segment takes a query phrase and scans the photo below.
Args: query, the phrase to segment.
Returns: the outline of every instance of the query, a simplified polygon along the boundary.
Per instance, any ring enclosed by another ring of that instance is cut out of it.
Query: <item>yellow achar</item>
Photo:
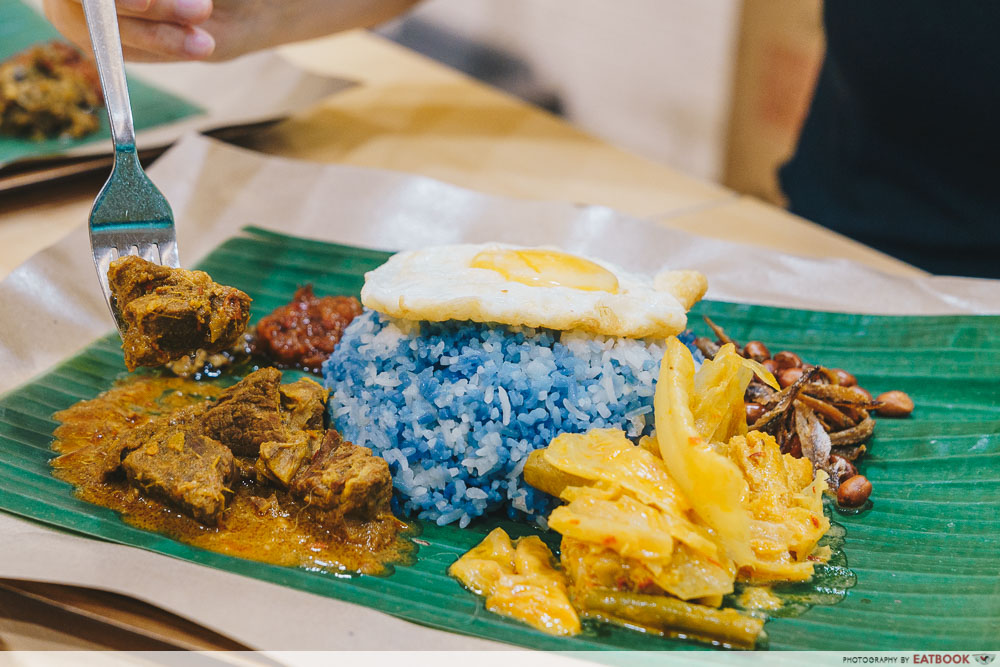
[[[579,614],[660,633],[699,637],[736,647],[752,648],[763,627],[763,621],[720,606],[724,595],[734,592],[734,581],[757,583],[806,580],[813,575],[813,562],[828,559],[830,550],[816,545],[831,525],[821,509],[826,473],[814,470],[810,461],[782,454],[772,435],[747,430],[743,396],[754,373],[770,384],[775,379],[758,363],[742,358],[727,344],[696,372],[690,351],[674,337],[668,343],[654,397],[655,436],[633,444],[620,429],[596,429],[584,434],[560,434],[546,447],[530,454],[524,468],[525,482],[564,501],[548,518],[548,526],[561,534],[561,569],[553,568],[551,551],[537,538],[522,538],[515,546],[500,528],[451,566],[449,572],[472,590],[486,597],[486,609],[511,616],[555,635],[579,632]],[[759,593],[755,600],[765,607],[775,604]]]
[[[821,560],[827,552],[815,546],[831,525],[822,510],[822,492],[827,488],[825,471],[813,471],[811,462],[781,453],[776,441],[768,433],[747,432],[742,398],[754,370],[730,345],[723,346],[712,361],[706,361],[696,375],[690,351],[677,338],[670,338],[661,368],[654,403],[657,439],[663,462],[702,522],[717,535],[726,552],[738,567],[742,581],[803,581],[813,576],[813,560]]]
[[[566,579],[562,572],[552,567],[553,554],[539,538],[534,536],[522,538],[513,544],[503,528],[496,528],[478,545],[452,564],[448,572],[473,592],[485,597],[485,606],[490,611],[517,619],[552,635],[574,635],[580,633],[580,619],[569,600]]]

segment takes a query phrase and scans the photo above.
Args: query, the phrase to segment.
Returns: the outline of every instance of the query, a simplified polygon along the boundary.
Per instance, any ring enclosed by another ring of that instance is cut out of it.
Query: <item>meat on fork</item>
[[[123,347],[126,365],[130,371],[139,366],[155,366],[164,364],[203,349],[210,353],[220,352],[232,347],[247,327],[251,298],[240,290],[215,283],[207,273],[161,266],[132,255],[117,259],[111,263],[108,273],[109,286],[124,324]]]

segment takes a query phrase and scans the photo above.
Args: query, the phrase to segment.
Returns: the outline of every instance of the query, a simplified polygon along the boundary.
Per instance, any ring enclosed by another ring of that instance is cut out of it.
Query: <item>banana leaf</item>
[[[690,322],[697,327],[704,312],[739,340],[763,339],[773,350],[790,349],[813,363],[850,369],[873,394],[896,388],[909,392],[917,406],[911,419],[880,419],[869,453],[860,466],[874,486],[872,509],[854,516],[833,516],[847,530],[843,551],[858,580],[838,605],[812,607],[800,615],[773,619],[765,625],[771,650],[1000,650],[1000,370],[1000,318],[976,316],[895,317],[818,312],[708,301],[697,305]],[[82,399],[92,398],[125,373],[117,335],[108,335],[39,377],[0,398],[0,509],[66,529],[365,606],[417,623],[525,647],[556,650],[591,649],[692,650],[702,645],[650,636],[607,625],[595,625],[574,639],[552,637],[483,609],[482,602],[446,575],[447,566],[499,524],[515,537],[535,533],[534,527],[486,517],[465,529],[423,523],[416,562],[399,565],[388,576],[344,578],[306,570],[268,565],[201,550],[125,524],[115,512],[77,500],[70,485],[50,475],[52,414]],[[389,253],[305,240],[249,228],[213,251],[199,266],[219,281],[240,287],[252,296],[255,319],[287,301],[298,286],[313,282],[317,293],[358,295],[365,272],[384,262]]]

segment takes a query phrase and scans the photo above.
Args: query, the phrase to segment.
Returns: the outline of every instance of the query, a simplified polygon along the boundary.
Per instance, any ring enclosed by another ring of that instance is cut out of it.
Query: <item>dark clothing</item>
[[[901,3],[872,0],[828,0],[823,4],[828,51],[795,155],[779,174],[793,212],[934,273],[1000,277],[1000,3],[969,0],[910,0]]]

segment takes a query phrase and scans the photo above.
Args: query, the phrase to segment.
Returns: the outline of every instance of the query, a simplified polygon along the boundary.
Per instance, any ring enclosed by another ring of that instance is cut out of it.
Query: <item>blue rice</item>
[[[369,447],[389,463],[395,488],[394,508],[405,515],[465,527],[471,519],[504,507],[510,517],[528,517],[542,524],[553,499],[523,483],[521,473],[528,454],[563,432],[577,433],[596,428],[622,428],[633,438],[652,433],[653,389],[664,350],[662,341],[639,340],[472,322],[418,323],[395,320],[368,310],[350,324],[338,346],[323,368],[326,385],[332,393],[329,403],[331,422],[349,441]],[[691,347],[692,336],[686,332],[681,338]]]

